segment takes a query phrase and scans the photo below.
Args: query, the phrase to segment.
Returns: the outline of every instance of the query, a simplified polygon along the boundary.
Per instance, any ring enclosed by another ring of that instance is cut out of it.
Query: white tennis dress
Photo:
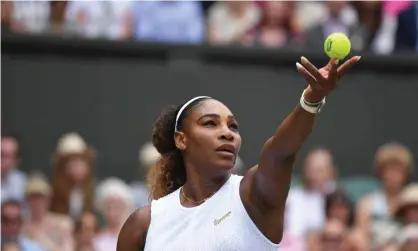
[[[180,202],[180,189],[158,200],[152,201],[151,206],[151,221],[146,239],[145,251],[260,251],[277,251],[279,246],[266,238],[259,230],[250,218],[246,211],[240,197],[239,191],[240,183],[243,177],[235,175],[231,175],[227,182],[209,199],[204,203],[198,206],[190,208],[183,207]]]

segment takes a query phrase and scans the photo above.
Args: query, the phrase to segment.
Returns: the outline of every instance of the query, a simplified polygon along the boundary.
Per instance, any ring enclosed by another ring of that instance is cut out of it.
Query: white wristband
[[[301,107],[306,111],[313,114],[318,114],[321,110],[321,109],[326,102],[325,96],[321,101],[320,101],[316,103],[312,103],[305,100],[304,95],[306,90],[302,93],[301,97],[300,102]]]

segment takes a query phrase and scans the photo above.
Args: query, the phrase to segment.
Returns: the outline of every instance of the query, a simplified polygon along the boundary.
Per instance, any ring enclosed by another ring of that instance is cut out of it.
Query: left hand
[[[318,70],[309,60],[304,57],[301,58],[301,64],[298,63],[296,64],[298,72],[306,79],[309,85],[306,90],[305,95],[305,99],[310,102],[319,102],[330,93],[337,86],[337,82],[344,74],[348,70],[355,64],[360,60],[361,56],[354,56],[348,60],[338,67],[338,59],[331,59],[326,66]]]

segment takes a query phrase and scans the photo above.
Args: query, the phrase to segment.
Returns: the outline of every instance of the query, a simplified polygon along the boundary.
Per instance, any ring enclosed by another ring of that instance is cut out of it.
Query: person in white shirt
[[[267,141],[261,151],[259,164],[250,169],[243,177],[229,173],[234,166],[241,144],[238,122],[230,110],[220,101],[204,96],[195,97],[179,107],[170,107],[162,113],[155,123],[152,136],[153,143],[162,156],[156,166],[158,170],[151,184],[151,193],[153,200],[150,206],[143,207],[131,214],[120,231],[116,251],[159,250],[199,250],[203,251],[220,250],[277,250],[282,239],[285,204],[291,181],[295,156],[312,131],[316,117],[325,101],[325,97],[336,87],[336,82],[349,68],[357,63],[360,57],[356,56],[348,60],[338,68],[338,62],[333,58],[325,67],[318,69],[302,56],[302,62],[296,64],[298,72],[307,80],[308,86],[303,93],[299,103],[296,107]]]
[[[24,200],[24,195],[26,183],[26,174],[19,170],[18,168],[20,161],[20,145],[18,136],[11,133],[6,132],[2,133],[1,142],[1,200],[2,202],[10,199],[22,201]]]
[[[303,185],[291,189],[287,200],[285,217],[286,221],[285,228],[293,235],[301,237],[305,237],[311,231],[321,228],[325,223],[324,199],[326,194],[331,193],[336,187],[334,162],[332,154],[328,149],[318,147],[309,152],[305,160],[303,170]]]

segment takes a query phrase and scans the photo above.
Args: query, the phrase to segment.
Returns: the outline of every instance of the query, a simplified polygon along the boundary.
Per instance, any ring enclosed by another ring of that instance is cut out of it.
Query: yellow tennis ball
[[[351,47],[351,43],[349,39],[345,34],[341,33],[334,33],[330,35],[329,35],[325,41],[324,46],[325,53],[331,58],[342,59],[343,59],[350,53]]]

